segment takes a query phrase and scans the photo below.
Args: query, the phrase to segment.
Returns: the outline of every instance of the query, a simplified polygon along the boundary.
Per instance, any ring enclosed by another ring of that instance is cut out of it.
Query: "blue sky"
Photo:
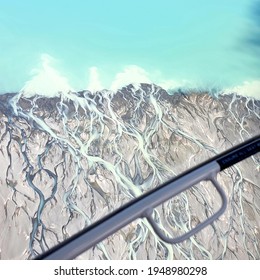
[[[41,71],[47,55],[49,65],[54,69],[56,74],[66,78],[67,83],[77,90],[96,84],[100,87],[110,88],[112,84],[117,85],[120,79],[127,83],[132,77],[133,81],[149,81],[167,85],[175,85],[188,83],[203,86],[231,87],[260,79],[259,63],[256,55],[246,41],[248,35],[252,31],[251,10],[255,0],[220,0],[216,1],[202,0],[163,0],[157,1],[149,0],[137,0],[121,1],[117,0],[73,1],[52,1],[48,0],[42,1],[27,0],[23,1],[0,1],[0,92],[20,90],[28,80]]]

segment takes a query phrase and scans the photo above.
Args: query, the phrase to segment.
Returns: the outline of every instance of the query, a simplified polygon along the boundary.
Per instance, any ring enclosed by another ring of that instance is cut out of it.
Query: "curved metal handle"
[[[157,224],[152,217],[152,215],[153,209],[151,208],[146,211],[144,215],[148,221],[151,225],[157,235],[164,241],[168,243],[178,243],[183,241],[189,238],[210,224],[215,220],[221,215],[223,214],[227,206],[227,199],[225,194],[222,188],[218,182],[216,178],[216,175],[212,175],[208,180],[211,181],[216,188],[222,200],[222,205],[220,209],[218,211],[203,222],[199,224],[188,232],[180,236],[172,238],[168,237],[164,234],[163,234],[161,230],[158,226]]]

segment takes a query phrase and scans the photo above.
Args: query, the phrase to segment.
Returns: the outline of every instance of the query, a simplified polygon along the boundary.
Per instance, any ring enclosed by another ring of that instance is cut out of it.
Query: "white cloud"
[[[61,75],[58,71],[51,66],[54,60],[54,58],[47,54],[41,54],[41,65],[40,69],[33,69],[32,72],[34,75],[31,80],[27,81],[24,86],[21,90],[22,94],[28,97],[32,96],[36,94],[42,95],[50,97],[56,96],[59,92],[68,93],[69,91],[73,91],[66,78]]]
[[[20,93],[28,97],[32,96],[36,94],[51,97],[55,96],[61,92],[65,95],[70,92],[74,91],[68,82],[67,78],[61,75],[53,66],[55,61],[54,58],[47,54],[41,54],[41,66],[32,70],[32,78],[26,82]],[[191,84],[186,80],[178,81],[170,79],[164,79],[163,75],[160,71],[149,73],[144,69],[136,65],[128,65],[124,67],[123,71],[117,73],[111,83],[110,89],[115,91],[129,84],[139,85],[141,83],[154,83],[167,90],[169,89],[184,88],[191,87]],[[242,82],[243,84],[225,89],[224,94],[235,92],[244,96],[253,97],[259,99],[260,97],[260,80]],[[101,90],[105,88],[102,84],[97,67],[91,67],[89,70],[89,83],[87,89],[93,92]]]
[[[149,78],[149,74],[142,68],[136,65],[129,65],[124,68],[123,72],[121,72],[117,73],[114,80],[111,85],[110,89],[114,91],[121,88],[126,85],[130,84],[130,83],[134,84],[147,83],[152,83],[151,79]]]
[[[99,77],[98,68],[96,67],[91,67],[89,70],[89,84],[87,88],[89,90],[93,92],[100,91],[100,90],[104,89],[104,88],[101,83]]]
[[[246,81],[241,85],[230,88],[228,88],[223,92],[226,94],[235,92],[236,93],[245,96],[253,97],[257,99],[259,99],[260,97],[260,80],[256,80],[251,82]]]

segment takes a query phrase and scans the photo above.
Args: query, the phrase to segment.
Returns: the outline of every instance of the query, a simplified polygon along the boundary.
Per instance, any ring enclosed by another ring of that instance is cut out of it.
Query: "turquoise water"
[[[167,88],[185,85],[213,87],[232,87],[242,85],[245,81],[254,83],[259,87],[260,69],[256,53],[246,41],[253,31],[252,8],[256,1],[250,0],[223,0],[215,1],[199,0],[195,1],[191,0],[176,1],[172,0],[150,1],[145,0],[119,1],[115,0],[107,1],[49,1],[6,1],[0,0],[0,92],[15,91],[22,89],[27,81],[43,72],[42,76],[35,83],[46,83],[52,74],[53,80],[63,77],[62,82],[77,90],[88,88],[94,90],[105,88],[115,89],[130,82],[152,82],[157,83]],[[48,73],[44,66],[48,65]]]

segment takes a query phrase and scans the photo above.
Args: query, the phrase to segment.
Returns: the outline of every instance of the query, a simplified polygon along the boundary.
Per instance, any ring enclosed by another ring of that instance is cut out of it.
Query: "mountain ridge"
[[[1,259],[31,259],[96,221],[128,201],[155,187],[227,149],[255,135],[260,129],[260,101],[235,94],[225,95],[213,95],[203,91],[199,93],[180,91],[173,94],[151,84],[144,84],[140,86],[130,85],[116,92],[104,91],[93,93],[86,91],[54,97],[38,96],[25,97],[21,93],[0,95],[0,226],[2,230],[0,234]],[[219,174],[218,179],[228,197],[229,203],[226,212],[215,223],[199,233],[194,238],[175,246],[161,241],[149,227],[145,220],[137,220],[78,258],[85,259],[259,259],[260,225],[259,156],[255,155]],[[171,235],[178,235],[204,219],[217,209],[220,202],[211,184],[204,183],[166,202],[155,210],[160,226]],[[118,250],[114,250],[114,243],[118,244]]]

